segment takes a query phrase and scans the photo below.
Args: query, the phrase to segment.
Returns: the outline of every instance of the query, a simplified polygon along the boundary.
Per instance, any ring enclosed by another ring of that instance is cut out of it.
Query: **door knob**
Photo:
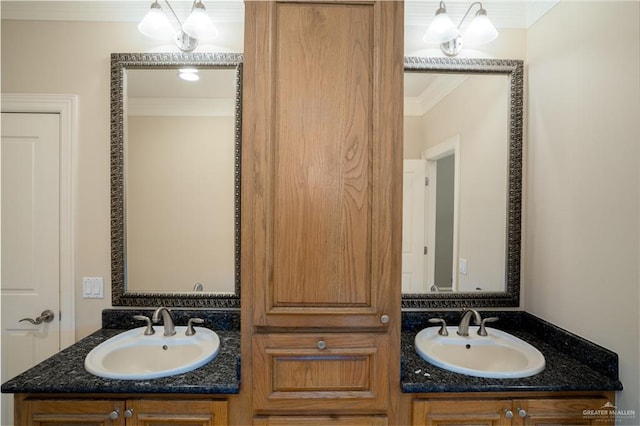
[[[18,321],[20,322],[27,321],[34,325],[38,325],[42,323],[42,322],[46,322],[47,323],[53,321],[53,320],[55,316],[54,312],[50,310],[44,310],[35,320],[31,318],[24,318]]]

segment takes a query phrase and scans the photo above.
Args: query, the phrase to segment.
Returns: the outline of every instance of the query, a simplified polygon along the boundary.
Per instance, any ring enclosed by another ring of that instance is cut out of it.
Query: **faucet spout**
[[[480,314],[476,310],[472,309],[467,309],[463,312],[458,329],[457,334],[461,336],[465,337],[469,335],[468,328],[469,330],[469,323],[472,316],[476,325],[480,325],[482,321]]]
[[[172,336],[176,334],[175,328],[172,316],[170,310],[165,307],[160,307],[154,311],[152,318],[153,323],[157,323],[160,319],[160,314],[162,317],[164,328],[164,336]]]

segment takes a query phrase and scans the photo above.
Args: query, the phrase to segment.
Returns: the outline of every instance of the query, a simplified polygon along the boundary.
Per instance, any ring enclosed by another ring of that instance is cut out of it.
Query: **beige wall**
[[[234,234],[234,166],[235,150],[234,137],[235,117],[129,116],[127,122],[126,215],[127,288],[133,291],[155,292],[192,291],[195,283],[202,283],[205,291],[233,293],[235,288]]]
[[[640,7],[638,2],[562,2],[529,30],[527,59],[529,82],[526,206],[524,261],[525,292],[524,309],[612,350],[619,355],[621,379],[625,388],[618,396],[617,408],[636,410],[636,416],[629,424],[640,423],[639,289],[640,179],[640,72],[639,67]]]
[[[79,101],[78,146],[74,148],[75,200],[74,212],[75,224],[75,280],[76,338],[81,338],[101,327],[101,309],[111,307],[110,278],[110,123],[110,53],[115,52],[146,52],[155,50],[159,47],[138,32],[135,23],[28,21],[13,21],[3,20],[1,24],[1,91],[8,93],[38,93],[77,94]],[[105,299],[81,299],[81,281],[83,276],[100,276],[105,278]],[[242,52],[242,23],[221,25],[220,31],[231,31],[237,35],[229,45],[215,48],[219,51]]]

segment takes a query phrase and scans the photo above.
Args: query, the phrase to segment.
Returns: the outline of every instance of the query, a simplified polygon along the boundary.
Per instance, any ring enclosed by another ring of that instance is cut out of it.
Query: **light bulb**
[[[428,43],[442,43],[451,40],[457,37],[459,33],[454,23],[446,13],[442,13],[435,16],[435,17],[424,36],[423,40]]]
[[[478,46],[486,44],[494,40],[498,37],[498,32],[485,13],[481,15],[482,9],[471,23],[470,23],[463,35],[463,41],[466,46]]]
[[[214,39],[218,36],[218,32],[207,13],[204,6],[200,0],[195,5],[191,13],[183,24],[182,29],[185,33],[192,37],[202,40],[209,41]]]
[[[138,26],[140,32],[151,39],[163,41],[172,41],[175,37],[175,31],[169,20],[162,10],[161,6],[155,1],[148,12]]]

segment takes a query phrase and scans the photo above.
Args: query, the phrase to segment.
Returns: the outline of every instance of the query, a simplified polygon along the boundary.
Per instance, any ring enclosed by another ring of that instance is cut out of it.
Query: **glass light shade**
[[[479,13],[473,20],[462,36],[465,46],[478,46],[489,43],[498,37],[498,32],[487,16]]]
[[[459,34],[459,33],[455,25],[449,16],[445,13],[439,13],[434,18],[423,38],[423,41],[430,43],[443,43],[455,39]]]
[[[175,39],[175,31],[168,18],[163,12],[159,5],[157,7],[153,6],[145,16],[138,26],[140,32],[151,39],[163,41],[170,41]]]
[[[218,36],[218,32],[210,18],[206,13],[205,9],[201,2],[198,2],[182,26],[183,31],[190,36],[202,40],[213,40]]]

